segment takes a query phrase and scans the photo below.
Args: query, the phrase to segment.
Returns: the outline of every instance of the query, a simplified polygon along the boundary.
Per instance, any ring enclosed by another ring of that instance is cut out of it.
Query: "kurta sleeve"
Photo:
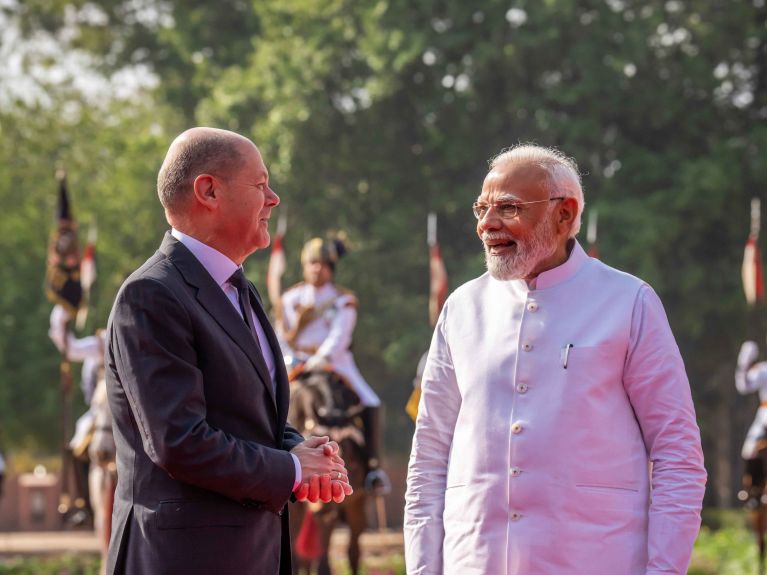
[[[408,471],[404,525],[406,566],[408,575],[441,575],[443,571],[443,541],[444,537],[443,516],[449,455],[456,423],[461,404],[461,399],[449,347],[446,327],[449,304],[446,304],[438,321],[433,337],[422,380],[422,392]]]
[[[700,513],[706,480],[701,443],[688,381],[681,356],[659,298],[649,286],[645,285],[638,292],[633,312],[629,347],[624,374],[624,385],[638,420],[649,457],[652,462],[652,500],[649,511],[647,575],[686,573],[700,524]]]

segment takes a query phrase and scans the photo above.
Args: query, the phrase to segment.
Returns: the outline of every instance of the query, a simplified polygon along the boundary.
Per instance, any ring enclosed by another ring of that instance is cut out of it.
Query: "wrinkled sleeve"
[[[461,399],[448,343],[447,330],[448,302],[442,312],[434,332],[422,380],[422,391],[408,471],[404,527],[406,568],[409,575],[443,574],[443,515],[449,453],[461,403]]]
[[[331,362],[336,361],[338,357],[350,348],[357,319],[357,313],[356,308],[347,297],[341,296],[345,298],[339,304],[329,332],[327,336],[317,351],[317,355],[324,357],[329,358]]]
[[[646,284],[639,290],[633,312],[629,349],[624,376],[624,384],[640,425],[649,457],[652,462],[652,494],[649,512],[647,575],[686,573],[700,524],[700,513],[706,480],[701,443],[688,381],[682,359],[672,333],[663,307],[657,294]]]

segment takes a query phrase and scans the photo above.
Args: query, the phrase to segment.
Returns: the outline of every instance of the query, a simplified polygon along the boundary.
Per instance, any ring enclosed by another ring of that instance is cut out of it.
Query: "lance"
[[[587,243],[588,247],[587,251],[588,255],[594,258],[599,258],[599,252],[597,246],[597,236],[598,214],[597,209],[593,208],[589,210],[587,233]]]
[[[283,208],[278,219],[276,234],[272,242],[272,246],[267,273],[267,291],[270,302],[272,306],[274,318],[277,325],[281,325],[282,311],[281,294],[282,296],[281,280],[286,268],[286,261],[283,246],[283,239],[285,235],[287,227],[287,208]]]

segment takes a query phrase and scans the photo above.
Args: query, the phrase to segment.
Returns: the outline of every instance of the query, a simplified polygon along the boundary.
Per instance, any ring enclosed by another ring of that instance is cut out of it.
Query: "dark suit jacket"
[[[264,360],[244,322],[219,286],[190,251],[168,233],[157,253],[127,279],[118,294],[109,320],[106,353],[108,398],[114,419],[118,474],[107,572],[131,575],[224,575],[233,574],[272,575],[290,573],[287,513],[283,513],[295,479],[294,462],[287,452],[303,439],[286,421],[288,406],[288,384],[279,344],[251,285],[251,301],[269,340],[277,365],[275,395]]]

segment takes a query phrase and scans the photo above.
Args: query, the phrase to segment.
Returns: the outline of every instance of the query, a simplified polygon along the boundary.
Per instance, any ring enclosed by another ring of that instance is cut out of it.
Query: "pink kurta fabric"
[[[698,529],[706,476],[694,410],[682,360],[657,294],[643,282],[588,257],[577,242],[567,263],[540,275],[534,291],[523,281],[500,282],[486,274],[462,286],[448,299],[435,331],[422,383],[422,395],[409,468],[405,523],[407,573],[413,574],[571,575],[642,575],[685,572]],[[652,499],[650,495],[650,460],[652,464]]]

